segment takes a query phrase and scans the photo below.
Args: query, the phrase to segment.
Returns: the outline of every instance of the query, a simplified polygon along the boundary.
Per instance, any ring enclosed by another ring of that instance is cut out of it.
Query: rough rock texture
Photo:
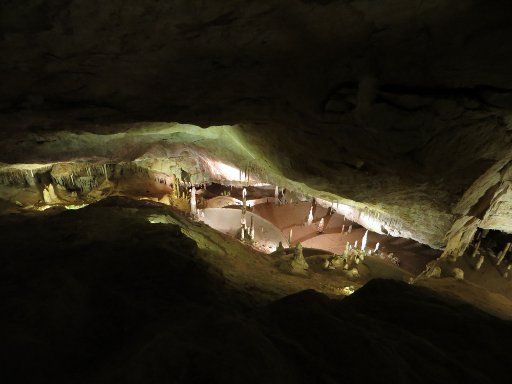
[[[394,281],[374,280],[348,298],[340,301],[310,290],[276,300],[262,300],[263,292],[252,285],[236,288],[226,279],[233,271],[228,267],[222,273],[200,257],[200,248],[175,225],[151,224],[135,213],[142,203],[111,199],[82,210],[54,215],[31,217],[2,217],[0,221],[1,252],[0,257],[0,367],[0,382],[5,383],[198,383],[341,383],[442,383],[453,382],[490,383],[507,382],[510,373],[502,347],[512,342],[512,325],[459,302],[442,298],[430,290]],[[238,261],[246,255],[238,253]]]
[[[32,163],[32,149],[56,144],[67,149],[67,160],[80,151],[63,131],[123,132],[146,121],[176,121],[207,126],[214,124],[239,124],[240,142],[258,164],[268,164],[276,174],[310,188],[310,193],[326,193],[332,198],[346,198],[385,213],[396,222],[391,231],[437,247],[445,244],[444,236],[455,219],[451,208],[473,182],[511,147],[512,66],[512,26],[509,21],[512,5],[508,0],[373,1],[233,0],[219,2],[179,0],[162,2],[134,0],[125,1],[26,0],[2,2],[0,12],[0,90],[2,161]],[[105,151],[110,158],[123,157],[116,149]],[[102,156],[93,150],[88,156]],[[221,150],[227,160],[229,150]]]
[[[443,256],[453,256],[458,257],[462,255],[472,241],[478,228],[490,230],[496,230],[512,234],[512,154],[508,154],[490,168],[470,186],[454,209],[454,213],[461,216],[454,224],[447,236],[448,243]]]

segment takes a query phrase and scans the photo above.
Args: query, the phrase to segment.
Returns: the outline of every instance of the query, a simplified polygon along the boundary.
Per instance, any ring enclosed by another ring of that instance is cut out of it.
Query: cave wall
[[[188,145],[196,138],[197,126],[207,127],[216,124],[236,124],[237,145],[223,136],[205,146],[222,161],[255,163],[277,182],[329,200],[343,200],[387,214],[402,234],[437,247],[445,245],[444,235],[461,214],[453,209],[467,189],[490,167],[505,156],[512,142],[512,52],[511,3],[505,0],[429,1],[314,1],[294,0],[264,1],[232,0],[220,2],[180,0],[162,2],[140,1],[17,0],[0,3],[0,83],[0,160],[6,163],[56,162],[94,156],[106,161],[135,159],[166,139]],[[178,136],[160,128],[174,121],[191,124]],[[133,130],[158,131],[148,135],[130,135]],[[197,145],[215,130],[207,129]]]

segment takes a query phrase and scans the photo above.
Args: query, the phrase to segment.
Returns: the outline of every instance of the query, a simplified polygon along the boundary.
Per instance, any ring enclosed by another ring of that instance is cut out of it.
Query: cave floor
[[[393,254],[399,259],[399,267],[388,258],[369,256],[358,267],[360,277],[354,280],[342,271],[322,269],[325,259],[334,253],[341,254],[347,242],[360,241],[366,229],[339,214],[329,215],[327,209],[317,204],[314,209],[313,225],[304,226],[311,204],[310,202],[297,202],[280,205],[273,204],[273,187],[248,187],[248,199],[253,206],[250,211],[273,223],[286,238],[293,229],[292,247],[300,241],[305,248],[305,254],[310,267],[309,272],[304,276],[284,273],[278,266],[291,255],[280,257],[259,252],[231,237],[220,233],[203,224],[189,220],[181,213],[190,210],[187,198],[171,198],[172,188],[169,181],[157,178],[148,183],[147,177],[134,177],[128,182],[122,178],[118,180],[105,179],[99,188],[89,194],[88,203],[116,195],[126,196],[140,202],[130,202],[137,206],[127,220],[140,219],[149,215],[166,216],[164,223],[179,225],[185,234],[197,242],[199,255],[211,265],[221,271],[230,282],[259,301],[275,299],[306,289],[312,289],[333,296],[342,296],[343,288],[350,287],[357,289],[373,278],[388,278],[401,281],[407,281],[422,271],[427,263],[437,257],[440,252],[411,240],[368,232],[368,247],[373,248],[378,241],[383,254]],[[512,312],[510,284],[503,284],[503,278],[496,272],[490,280],[484,272],[488,269],[485,265],[480,273],[475,273],[469,264],[462,266],[467,275],[466,281],[458,282],[451,278],[431,279],[419,283],[452,297],[461,299],[498,316],[510,318]],[[198,192],[203,204],[221,207],[230,206],[239,207],[243,187],[229,187],[213,184]],[[61,205],[77,203],[64,189],[56,192],[63,198],[57,205],[45,212],[34,212],[13,204],[6,203],[2,206],[4,214],[24,212],[24,215],[3,215],[0,219],[12,221],[14,217],[34,216],[47,217],[57,214],[63,217]],[[17,193],[20,198],[28,193],[27,201],[34,198],[32,189],[13,191],[3,189],[11,194]],[[95,220],[96,211],[102,217],[97,206],[93,204],[86,209],[88,220]],[[321,234],[317,233],[317,225],[322,217],[325,221],[325,228]],[[122,197],[120,206],[111,205],[109,209],[127,209]],[[232,196],[218,196],[223,192],[229,192]],[[348,225],[353,225],[352,233],[347,233]],[[164,202],[149,207],[154,202]],[[455,266],[451,265],[445,270],[450,270]],[[155,212],[144,211],[150,209]]]
[[[67,257],[72,258],[74,248],[93,253],[95,243],[105,244],[116,239],[109,239],[109,234],[113,232],[112,225],[120,225],[129,238],[136,223],[139,227],[133,235],[134,242],[144,242],[146,234],[164,250],[173,244],[166,245],[166,232],[178,230],[197,244],[197,256],[225,277],[227,282],[256,302],[263,303],[308,289],[313,289],[333,297],[343,297],[342,288],[349,286],[358,289],[371,279],[386,278],[407,282],[413,275],[389,262],[376,257],[368,257],[358,266],[360,277],[356,279],[349,278],[343,271],[323,269],[324,259],[330,255],[321,250],[305,249],[305,257],[311,267],[306,276],[284,273],[279,267],[283,260],[289,259],[292,255],[280,256],[259,252],[228,235],[223,234],[202,223],[191,220],[174,208],[150,201],[133,200],[123,197],[112,197],[78,210],[66,211],[56,208],[28,215],[8,215],[0,216],[2,243],[8,244],[7,254],[14,257],[28,247],[30,253],[43,248],[42,255],[55,247],[61,252],[67,252]],[[472,283],[451,278],[422,280],[419,285],[425,285],[449,297],[465,301],[499,317],[512,318],[512,302],[503,295],[492,293]],[[25,246],[16,248],[17,243]]]
[[[357,240],[360,244],[366,229],[336,213],[330,215],[327,209],[319,205],[314,210],[313,224],[309,226],[304,225],[311,205],[308,201],[289,204],[277,205],[270,203],[259,204],[254,207],[253,212],[268,220],[279,228],[286,237],[292,229],[292,247],[299,242],[305,247],[323,250],[337,254],[342,254],[348,242],[353,245]],[[380,245],[379,249],[386,253],[393,253],[399,260],[401,269],[411,274],[419,274],[428,262],[437,258],[441,252],[408,239],[388,236],[369,231],[367,245],[368,249],[373,249],[378,242]],[[316,227],[323,217],[325,225],[323,232],[319,234]],[[352,224],[352,232],[348,234],[348,228]],[[378,256],[367,256],[371,259]],[[386,257],[385,261],[392,262]]]

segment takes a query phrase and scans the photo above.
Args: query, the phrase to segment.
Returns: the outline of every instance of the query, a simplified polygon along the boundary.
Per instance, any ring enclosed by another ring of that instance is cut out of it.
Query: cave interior
[[[506,348],[512,341],[512,5],[511,1],[299,0],[149,1],[17,0],[0,3],[0,367],[0,381],[7,383],[436,383],[457,382],[493,383],[509,381]]]

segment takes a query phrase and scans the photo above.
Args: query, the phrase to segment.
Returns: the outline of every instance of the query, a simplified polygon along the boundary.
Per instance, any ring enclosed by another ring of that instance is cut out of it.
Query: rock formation
[[[290,265],[292,273],[304,274],[309,268],[309,266],[305,259],[303,255],[301,243],[298,243],[295,248],[294,250],[293,257],[291,260]]]

